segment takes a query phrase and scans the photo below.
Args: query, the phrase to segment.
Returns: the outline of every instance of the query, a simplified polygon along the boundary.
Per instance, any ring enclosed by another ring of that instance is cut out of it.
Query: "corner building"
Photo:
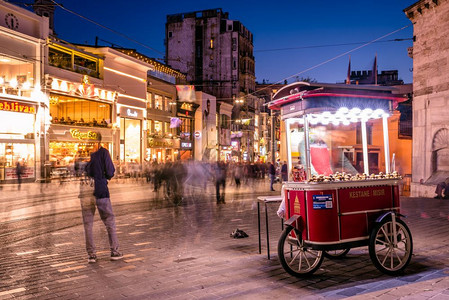
[[[39,180],[43,177],[41,165],[44,159],[45,135],[44,121],[45,117],[45,108],[48,104],[41,91],[42,65],[40,60],[48,33],[48,19],[3,1],[0,1],[0,8],[0,138],[0,183],[16,183],[16,164],[19,163],[25,168],[22,177],[24,181],[32,181]]]

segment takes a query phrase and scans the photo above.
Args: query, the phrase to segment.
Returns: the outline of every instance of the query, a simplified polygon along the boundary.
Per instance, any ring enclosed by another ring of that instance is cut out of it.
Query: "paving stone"
[[[372,264],[366,247],[351,249],[347,258],[340,260],[325,259],[320,269],[308,279],[293,277],[286,273],[279,264],[276,248],[281,229],[275,214],[276,207],[269,207],[270,221],[270,244],[271,260],[266,259],[265,225],[262,214],[262,254],[258,254],[256,194],[232,194],[232,188],[227,196],[235,199],[217,207],[212,196],[199,198],[177,208],[160,206],[149,209],[117,215],[120,245],[127,258],[119,262],[109,262],[107,234],[98,216],[94,225],[94,234],[98,248],[99,261],[95,264],[88,264],[84,246],[84,235],[76,192],[67,187],[67,206],[79,209],[72,215],[79,220],[74,226],[41,233],[20,242],[16,242],[1,248],[0,267],[0,293],[25,286],[26,292],[5,295],[7,298],[32,299],[95,299],[99,298],[118,299],[126,298],[135,299],[278,299],[341,299],[351,296],[355,299],[396,299],[401,296],[410,299],[444,299],[448,296],[449,276],[448,262],[449,220],[440,216],[440,211],[449,211],[449,201],[436,205],[435,199],[402,198],[402,211],[408,214],[406,221],[412,231],[415,254],[403,277],[392,277],[382,274]],[[129,196],[130,187],[124,184],[111,188],[114,207],[128,207],[127,199],[118,199],[120,194]],[[228,234],[238,227],[251,235],[245,239],[231,239]],[[30,193],[19,200],[23,208],[37,199],[43,200],[42,196]],[[133,184],[131,193],[141,192],[144,187]],[[52,197],[49,190],[44,201],[58,201],[58,197]],[[426,219],[421,217],[421,212],[425,212],[432,218]],[[256,189],[261,190],[269,185],[259,184]],[[0,235],[6,229],[0,221]],[[148,203],[157,202],[153,197]]]

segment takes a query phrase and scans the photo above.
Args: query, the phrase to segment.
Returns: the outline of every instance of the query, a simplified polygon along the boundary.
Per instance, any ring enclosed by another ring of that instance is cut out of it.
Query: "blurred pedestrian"
[[[276,170],[274,165],[273,162],[270,162],[269,168],[270,184],[270,191],[275,191],[273,187],[273,185],[275,181],[276,174]]]
[[[226,175],[226,167],[224,163],[225,162],[219,161],[215,166],[215,176],[216,194],[216,198],[217,204],[221,203],[225,204],[225,195]],[[221,191],[220,193],[220,189],[221,187]]]
[[[19,162],[21,161],[17,161],[16,166],[16,172],[18,184],[18,190],[22,189],[21,188],[22,178],[23,171],[23,167],[21,163]]]
[[[97,207],[100,216],[107,230],[111,254],[110,259],[114,261],[123,258],[123,254],[119,252],[119,244],[116,231],[115,217],[112,208],[108,186],[108,182],[114,175],[115,169],[108,150],[102,147],[100,142],[96,145],[96,151],[91,154],[91,158],[86,167],[87,175],[93,179],[93,196],[87,195],[85,190],[80,193],[80,197],[85,234],[86,248],[88,255],[88,263],[94,263],[97,261],[96,250],[92,231],[95,212]]]
[[[288,167],[286,161],[284,161],[281,167],[281,171],[282,181],[288,181]]]
[[[235,179],[236,188],[240,188],[241,183],[241,179],[243,171],[243,169],[240,162],[239,162],[235,165],[234,166],[233,171],[234,181]]]

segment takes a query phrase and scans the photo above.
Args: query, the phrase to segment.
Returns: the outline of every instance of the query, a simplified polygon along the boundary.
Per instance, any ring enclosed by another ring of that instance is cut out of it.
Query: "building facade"
[[[258,142],[258,136],[254,137],[254,124],[258,122],[255,117],[257,108],[258,98],[253,95],[255,88],[255,63],[253,53],[253,35],[241,22],[229,19],[229,14],[219,9],[213,9],[168,15],[166,25],[166,63],[186,75],[187,82],[195,86],[196,91],[201,91],[216,97],[217,107],[223,102],[233,105],[233,109],[231,117],[232,122],[227,123],[226,127],[221,128],[223,133],[234,131],[234,154],[240,153],[234,156],[236,160],[254,160],[257,156],[254,151],[254,143]],[[231,146],[219,144],[219,148]],[[244,150],[239,147],[244,146]]]
[[[48,18],[38,16],[26,10],[5,2],[0,1],[0,57],[0,183],[13,183],[17,180],[16,165],[20,164],[23,168],[22,178],[26,181],[40,180],[43,175],[42,165],[45,158],[44,152],[45,142],[45,114],[48,103],[41,93],[41,83],[43,71],[41,59],[48,34]]]
[[[99,56],[55,38],[50,38],[47,42],[45,66],[45,80],[44,91],[49,103],[49,124],[46,143],[46,171],[50,174],[50,178],[56,178],[74,173],[88,161],[96,143],[101,141],[104,147],[108,149],[114,157],[117,152],[113,145],[115,126],[114,128],[117,94],[115,89],[105,88],[103,77],[103,59]]]
[[[176,14],[167,16],[166,31],[166,63],[172,67],[187,75],[187,81],[196,86],[198,90],[216,96],[218,101],[226,101],[232,103],[232,100],[255,91],[255,72],[253,50],[253,34],[239,21],[229,20],[229,14],[219,9],[192,12]]]
[[[413,152],[412,158],[413,162],[411,192],[413,196],[434,196],[435,184],[442,181],[449,176],[449,123],[447,119],[449,98],[449,79],[447,75],[449,71],[449,45],[447,37],[449,33],[449,18],[449,1],[445,0],[434,1],[420,0],[403,11],[413,24],[414,36],[413,48],[411,51],[413,59]]]
[[[156,61],[152,60],[152,64],[155,66],[154,70],[150,70],[148,74],[147,101],[147,136],[148,134],[146,160],[159,162],[174,161],[178,159],[180,148],[180,136],[178,132],[179,123],[176,115],[177,105],[177,98],[176,83],[185,81],[185,75],[168,67]]]

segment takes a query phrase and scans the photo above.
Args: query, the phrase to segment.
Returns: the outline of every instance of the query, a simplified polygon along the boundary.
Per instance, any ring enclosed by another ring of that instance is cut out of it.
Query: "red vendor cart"
[[[398,103],[406,99],[394,94],[391,87],[309,83],[298,82],[280,89],[274,96],[269,105],[269,109],[278,109],[285,124],[286,146],[289,170],[289,181],[283,183],[281,195],[284,198],[277,214],[285,218],[285,226],[278,243],[278,256],[283,267],[289,274],[300,277],[312,274],[320,267],[324,257],[341,257],[347,254],[350,249],[355,247],[368,246],[370,257],[374,265],[382,272],[393,275],[404,270],[409,263],[412,255],[413,246],[411,232],[400,214],[399,183],[401,179],[390,159],[388,128],[388,119]]]

